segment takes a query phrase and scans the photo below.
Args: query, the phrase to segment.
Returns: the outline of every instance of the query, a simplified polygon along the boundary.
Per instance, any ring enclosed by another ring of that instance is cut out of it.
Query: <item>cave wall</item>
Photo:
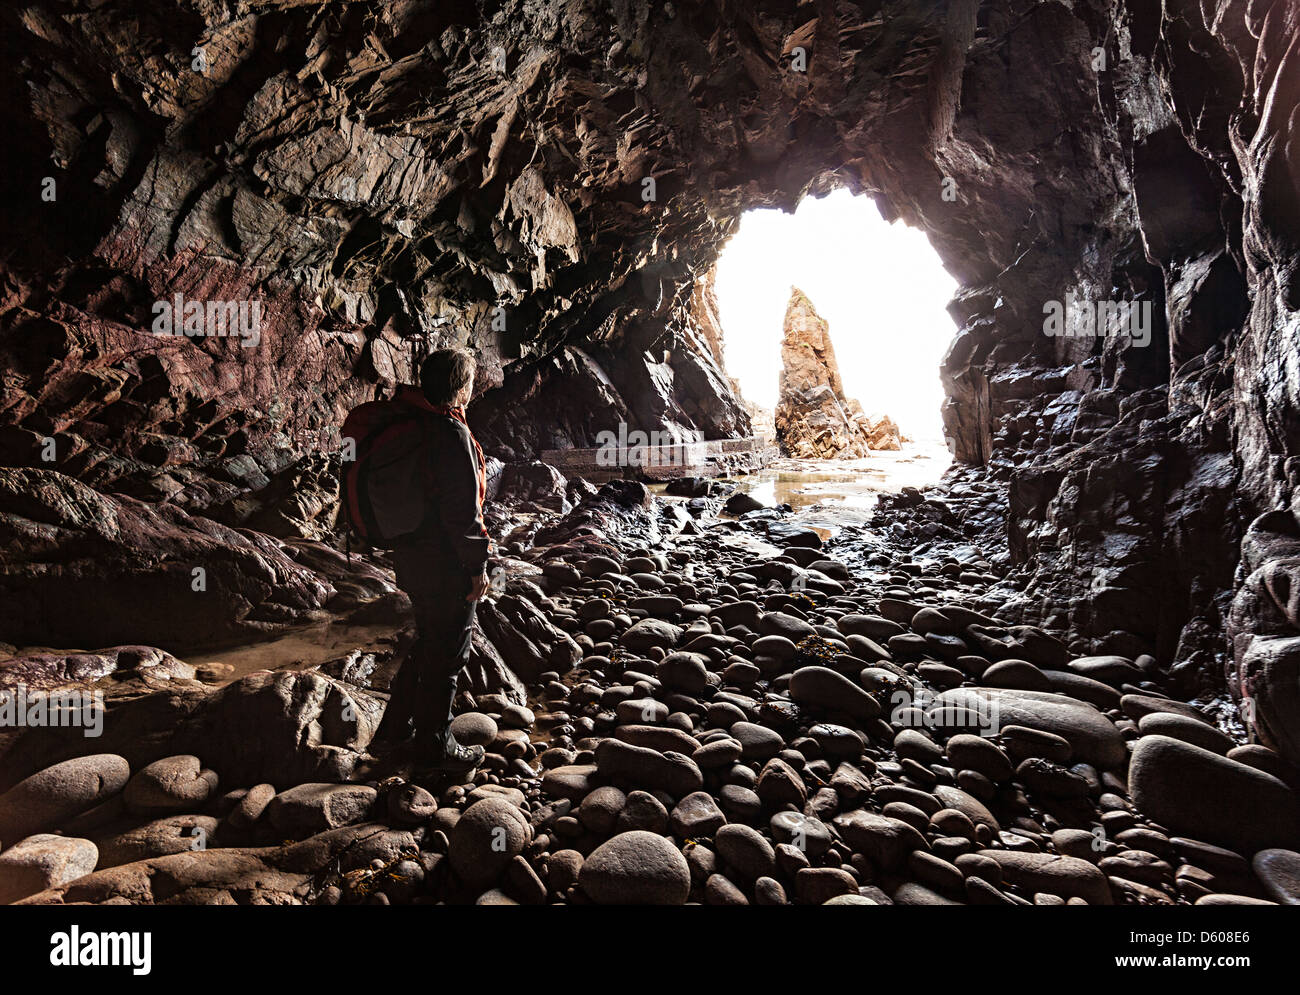
[[[1010,560],[1028,579],[1004,614],[1069,633],[1080,651],[1154,652],[1196,675],[1229,667],[1221,637],[1243,536],[1258,514],[1289,505],[1297,475],[1300,177],[1298,7],[1288,0],[676,0],[396,0],[390,2],[30,0],[3,9],[5,172],[15,194],[0,250],[0,463],[66,472],[94,487],[203,510],[325,448],[345,409],[406,379],[423,349],[454,342],[474,349],[482,371],[470,417],[492,453],[519,460],[551,446],[591,444],[602,428],[675,426],[715,437],[748,432],[701,300],[719,250],[749,207],[785,207],[839,185],[874,197],[885,215],[923,228],[962,288],[950,308],[958,327],[943,366],[946,429],[954,452],[1007,486]],[[152,307],[180,292],[188,300],[260,300],[260,342],[151,335]],[[1150,303],[1149,341],[1044,335],[1044,303],[1074,299]],[[1244,608],[1234,640],[1286,637],[1290,622],[1256,633]]]

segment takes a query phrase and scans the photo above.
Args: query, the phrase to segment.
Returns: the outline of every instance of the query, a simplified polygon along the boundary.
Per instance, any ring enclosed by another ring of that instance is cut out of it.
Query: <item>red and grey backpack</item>
[[[423,524],[434,496],[436,484],[432,456],[429,450],[431,412],[403,400],[397,399],[367,402],[349,411],[342,428],[344,459],[342,466],[339,522],[361,543],[380,548],[392,548],[396,540],[416,532]]]

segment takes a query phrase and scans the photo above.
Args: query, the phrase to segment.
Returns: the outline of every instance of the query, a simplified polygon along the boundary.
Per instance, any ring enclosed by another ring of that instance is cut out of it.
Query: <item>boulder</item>
[[[1129,789],[1135,805],[1150,818],[1177,834],[1216,843],[1250,854],[1265,848],[1293,847],[1300,838],[1300,804],[1295,793],[1274,776],[1192,744],[1163,735],[1144,735],[1137,741],[1129,767]]]
[[[636,905],[683,905],[690,891],[690,871],[685,858],[671,840],[653,833],[635,830],[619,834],[595,849],[582,864],[578,883],[583,892],[597,904]]]
[[[126,786],[130,773],[127,763],[122,757],[112,754],[95,754],[61,762],[28,777],[0,796],[0,842],[22,839],[42,830],[58,829],[63,822],[113,796]]]
[[[37,834],[20,840],[0,853],[0,904],[9,904],[48,889],[78,879],[94,870],[99,858],[99,851],[91,840],[44,834]]]

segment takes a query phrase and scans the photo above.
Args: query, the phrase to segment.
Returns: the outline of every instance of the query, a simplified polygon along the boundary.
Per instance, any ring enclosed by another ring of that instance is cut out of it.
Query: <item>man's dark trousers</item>
[[[423,745],[439,745],[450,722],[458,675],[469,659],[476,604],[465,600],[470,588],[470,578],[442,544],[435,541],[418,541],[393,549],[397,585],[411,598],[418,638],[390,684],[390,699],[384,720],[386,735],[401,737],[407,733],[407,723],[414,719],[417,741]]]

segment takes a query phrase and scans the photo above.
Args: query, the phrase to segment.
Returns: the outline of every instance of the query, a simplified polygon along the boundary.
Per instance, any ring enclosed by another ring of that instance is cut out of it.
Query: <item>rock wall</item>
[[[872,449],[901,449],[901,440],[895,424],[886,416],[874,420],[866,416],[857,400],[846,398],[827,322],[818,313],[807,295],[793,286],[784,319],[781,353],[782,367],[774,425],[783,455],[798,458],[848,459],[866,457]]]
[[[785,207],[837,185],[874,196],[885,215],[922,227],[963,289],[951,306],[960,329],[943,364],[949,445],[1009,492],[1009,549],[1035,585],[1004,611],[1107,650],[1148,648],[1195,674],[1230,668],[1220,636],[1246,529],[1260,514],[1291,507],[1300,452],[1300,379],[1293,368],[1300,331],[1300,157],[1295,108],[1300,100],[1300,10],[1290,0],[989,0],[761,0],[757,2],[608,0],[178,3],[33,0],[1,10],[3,167],[14,193],[0,244],[0,463],[66,474],[91,487],[197,510],[228,502],[324,450],[343,410],[409,376],[412,359],[434,344],[469,344],[484,370],[471,417],[496,455],[519,459],[617,423],[678,425],[721,436],[746,429],[700,312],[698,288],[746,208]],[[258,337],[162,337],[150,333],[157,303],[260,302]],[[1109,302],[1138,308],[1134,335],[1048,334],[1045,311]],[[1290,570],[1283,543],[1259,543],[1243,563],[1242,591]],[[1236,640],[1294,634],[1288,615],[1265,623],[1247,593],[1234,617]]]

